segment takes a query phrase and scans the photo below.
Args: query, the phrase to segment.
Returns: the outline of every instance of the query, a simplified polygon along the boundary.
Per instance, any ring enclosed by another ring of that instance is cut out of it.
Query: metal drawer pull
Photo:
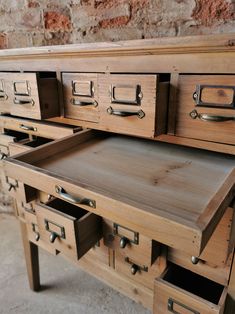
[[[4,95],[0,95],[0,100],[7,100],[8,98],[8,97],[5,93]]]
[[[144,265],[142,266],[138,265],[132,261],[129,257],[125,257],[125,262],[126,262],[131,265],[131,274],[134,275],[138,272],[139,272],[143,271],[148,272],[148,267]]]
[[[33,107],[34,103],[34,100],[33,99],[27,100],[22,100],[15,98],[14,99],[14,104],[23,105],[27,104],[31,104]]]
[[[71,100],[70,100],[72,104],[72,105],[81,106],[81,107],[85,106],[89,106],[94,105],[92,106],[96,107],[98,106],[98,102],[94,100],[94,101],[89,100],[87,101],[82,101],[77,99],[71,98]]]
[[[6,159],[8,156],[6,153],[0,152],[0,160]]]
[[[54,232],[51,232],[49,239],[51,243],[54,243],[55,239],[59,236]]]
[[[37,128],[35,127],[29,126],[22,124],[20,124],[20,128],[24,130],[31,131],[37,131]]]
[[[133,116],[137,116],[141,119],[145,117],[145,113],[141,110],[137,111],[128,111],[124,110],[114,109],[110,106],[107,110],[108,114],[113,115],[124,117]]]
[[[199,314],[201,313],[197,311],[193,309],[192,309],[189,307],[171,298],[169,298],[168,301],[167,308],[168,306],[168,311],[174,314],[182,314],[179,312],[174,310],[174,304],[175,304],[192,313],[193,314]]]
[[[32,225],[32,230],[35,234],[35,241],[38,242],[40,238],[40,234],[39,233],[36,229],[36,226],[33,222]]]
[[[125,237],[121,237],[120,242],[120,248],[124,249],[128,243],[130,243],[129,239]]]
[[[93,200],[85,198],[81,198],[73,196],[69,194],[60,186],[56,186],[55,189],[56,193],[59,194],[60,197],[66,201],[70,202],[74,204],[79,204],[86,205],[93,208],[96,208],[96,202]]]
[[[216,115],[206,114],[208,113],[202,114],[198,113],[197,110],[194,110],[189,114],[192,119],[197,119],[197,118],[203,121],[214,122],[222,122],[231,121],[235,121],[235,116],[228,116]]]
[[[200,259],[198,257],[194,256],[192,256],[191,259],[192,264],[196,265],[197,264],[199,263]]]

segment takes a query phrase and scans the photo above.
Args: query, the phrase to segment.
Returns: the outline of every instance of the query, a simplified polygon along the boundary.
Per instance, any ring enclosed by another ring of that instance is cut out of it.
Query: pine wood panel
[[[99,111],[98,84],[98,75],[94,73],[95,74],[85,73],[62,73],[62,79],[64,99],[64,117],[75,119],[87,121],[98,122],[100,115]],[[96,104],[86,105],[78,105],[79,102],[92,102]]]

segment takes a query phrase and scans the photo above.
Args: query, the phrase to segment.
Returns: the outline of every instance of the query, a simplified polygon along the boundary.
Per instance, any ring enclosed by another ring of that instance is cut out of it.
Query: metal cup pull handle
[[[33,106],[34,104],[34,100],[32,99],[28,100],[24,100],[16,98],[14,98],[14,104],[21,105],[29,104]]]
[[[24,130],[29,131],[37,131],[37,128],[35,127],[24,125],[25,124],[20,124],[20,126],[19,127]]]
[[[77,99],[71,98],[71,100],[70,100],[72,105],[84,107],[87,106],[92,106],[96,107],[98,106],[98,102],[95,100],[89,100],[85,101],[85,100],[82,101]]]
[[[107,108],[107,113],[111,115],[122,116],[120,117],[136,116],[140,119],[144,118],[145,117],[145,113],[141,110],[137,111],[132,111],[124,110],[114,109],[110,106],[111,107]]]
[[[192,119],[197,119],[197,118],[203,121],[212,122],[222,122],[231,121],[235,121],[235,116],[229,116],[217,115],[213,115],[205,113],[201,114],[196,111],[198,110],[194,110],[189,113],[189,114]]]
[[[79,204],[86,205],[93,208],[96,208],[96,202],[93,200],[86,198],[80,197],[76,197],[72,195],[71,195],[64,190],[61,186],[56,186],[55,189],[56,193],[63,199],[66,201],[70,202],[74,204]]]
[[[168,301],[167,308],[168,306],[168,311],[174,314],[182,314],[174,309],[174,305],[178,306],[177,307],[177,308],[182,307],[180,308],[184,309],[184,313],[186,309],[187,311],[188,312],[194,314],[199,314],[201,313],[197,311],[193,309],[192,309],[189,307],[171,298],[169,298]]]

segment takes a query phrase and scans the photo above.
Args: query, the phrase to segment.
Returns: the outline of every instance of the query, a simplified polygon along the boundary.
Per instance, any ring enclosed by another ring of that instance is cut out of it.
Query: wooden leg
[[[26,224],[22,222],[20,222],[22,238],[25,256],[27,272],[28,273],[28,277],[30,288],[34,291],[39,291],[40,289],[40,280],[39,265],[38,246],[28,240],[27,233]]]

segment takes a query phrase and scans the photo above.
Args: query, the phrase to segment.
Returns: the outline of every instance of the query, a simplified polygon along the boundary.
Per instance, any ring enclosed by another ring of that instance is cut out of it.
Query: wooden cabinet
[[[235,300],[233,271],[235,234],[234,221],[235,171],[234,109],[235,89],[234,34],[223,35],[136,41],[110,44],[92,44],[23,50],[0,51],[0,152],[3,184],[17,200],[17,214],[20,219],[30,285],[34,291],[40,288],[37,247],[41,247],[51,253],[63,256],[131,298],[158,313],[207,314],[224,313],[226,295]],[[234,312],[229,304],[230,313]]]

